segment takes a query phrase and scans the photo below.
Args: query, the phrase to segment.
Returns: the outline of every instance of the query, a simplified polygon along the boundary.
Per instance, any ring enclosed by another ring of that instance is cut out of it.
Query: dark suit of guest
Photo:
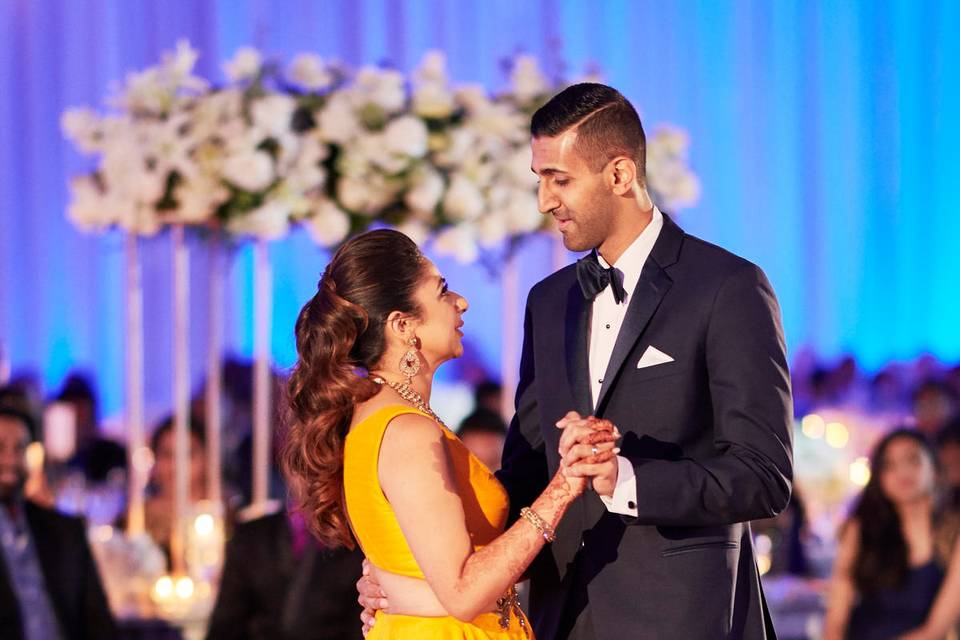
[[[554,424],[571,410],[612,420],[623,434],[620,454],[634,470],[636,483],[635,517],[614,513],[590,490],[572,505],[558,527],[556,541],[531,565],[530,616],[538,638],[716,640],[723,638],[761,639],[774,637],[760,584],[748,521],[773,516],[787,505],[792,483],[791,394],[778,306],[766,277],[757,266],[685,233],[665,215],[662,228],[643,265],[605,372],[588,371],[591,306],[578,282],[576,265],[567,266],[536,285],[529,294],[515,416],[505,444],[504,467],[498,475],[509,492],[513,512],[532,502],[558,468],[560,431]],[[649,348],[672,359],[649,367],[642,365]],[[590,375],[603,379],[595,407]]]
[[[359,622],[360,608],[357,602],[355,585],[361,574],[362,555],[357,551],[320,549],[311,537],[300,553],[295,553],[293,535],[287,514],[277,513],[238,525],[228,544],[220,589],[207,636],[207,640],[360,640],[362,636]]]
[[[64,640],[110,640],[118,635],[100,580],[99,573],[88,544],[83,520],[28,502],[21,502],[23,514],[41,571],[49,601],[57,618],[57,625]],[[0,639],[19,640],[24,637],[22,618],[18,598],[3,554],[0,554]]]

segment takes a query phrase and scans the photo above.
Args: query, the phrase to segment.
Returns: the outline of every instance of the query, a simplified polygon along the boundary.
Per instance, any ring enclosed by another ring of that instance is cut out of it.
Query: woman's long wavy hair
[[[909,549],[902,530],[901,521],[894,504],[883,491],[880,480],[888,449],[891,443],[899,439],[908,439],[917,443],[935,466],[937,458],[929,443],[922,434],[914,430],[900,428],[891,432],[877,443],[871,457],[871,476],[856,504],[851,519],[858,521],[860,528],[860,538],[859,551],[854,562],[853,573],[854,583],[861,594],[873,593],[881,589],[902,587],[909,571]]]
[[[342,487],[344,442],[356,405],[372,397],[379,387],[364,374],[380,361],[385,351],[385,324],[390,313],[397,311],[417,316],[420,310],[414,298],[414,292],[424,273],[424,258],[417,245],[404,234],[390,230],[375,230],[350,239],[337,251],[320,279],[317,292],[300,312],[295,327],[298,358],[288,382],[286,409],[286,431],[282,457],[282,467],[298,507],[304,513],[313,533],[328,547],[354,546],[346,516]]]

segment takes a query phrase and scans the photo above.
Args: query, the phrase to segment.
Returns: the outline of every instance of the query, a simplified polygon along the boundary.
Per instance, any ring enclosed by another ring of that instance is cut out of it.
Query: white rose
[[[443,194],[444,186],[443,178],[439,173],[432,169],[425,167],[414,176],[413,187],[405,193],[404,201],[408,208],[416,212],[433,212]]]
[[[331,85],[334,77],[326,67],[321,57],[315,54],[307,53],[301,53],[294,58],[288,70],[288,77],[295,83],[309,91],[320,91]]]
[[[445,167],[456,167],[462,165],[466,159],[475,149],[477,138],[476,133],[467,127],[460,127],[455,129],[449,134],[447,147],[436,155],[436,161],[438,165]]]
[[[361,125],[356,113],[347,99],[335,95],[317,115],[317,122],[319,134],[324,141],[335,144],[345,145],[361,132]]]
[[[251,192],[258,192],[268,188],[275,178],[272,158],[265,151],[256,150],[233,154],[226,159],[223,165],[222,172],[223,178],[236,187]]]
[[[455,109],[454,95],[443,85],[436,83],[425,83],[417,86],[414,90],[412,98],[412,107],[414,112],[422,117],[438,119],[449,117]]]
[[[296,101],[288,95],[279,93],[274,93],[254,101],[251,107],[251,114],[254,125],[271,137],[278,138],[290,132],[293,115],[296,108]]]
[[[471,112],[482,110],[490,105],[490,101],[483,86],[476,84],[467,84],[458,88],[455,93],[455,98],[458,104],[462,105],[466,109]]]
[[[447,83],[446,62],[446,56],[441,50],[431,50],[425,54],[417,68],[413,74],[414,80],[418,83],[426,84],[430,83],[443,84]]]
[[[201,178],[193,180],[189,180],[179,185],[174,195],[178,205],[175,215],[178,221],[187,224],[198,224],[206,222],[213,217],[217,208],[226,201],[229,196],[229,191],[217,181],[209,178]]]
[[[507,223],[503,215],[498,212],[492,212],[481,217],[477,223],[477,231],[479,244],[487,248],[493,247],[504,241],[508,235],[508,228]]]
[[[246,46],[237,50],[233,58],[223,64],[224,71],[229,79],[233,81],[241,81],[251,79],[258,74],[262,65],[262,56],[259,51],[254,48]]]
[[[521,143],[529,139],[528,117],[507,103],[490,103],[489,105],[474,112],[469,120],[469,126],[476,129],[478,133],[491,136],[495,139]]]
[[[355,86],[360,93],[361,99],[365,102],[371,103],[381,108],[389,114],[402,110],[406,99],[403,75],[396,71],[378,69],[371,67],[364,67],[358,74],[355,81]]]
[[[535,58],[526,54],[516,57],[511,75],[511,82],[514,96],[522,103],[527,102],[547,92],[549,88],[546,78],[541,71]]]
[[[507,159],[503,168],[510,181],[514,186],[531,190],[536,189],[537,181],[537,176],[531,171],[532,159],[532,155],[531,148],[527,145],[522,145],[513,152]]]
[[[103,135],[101,119],[93,110],[86,108],[72,108],[65,111],[61,117],[61,128],[67,138],[71,140],[84,153],[95,153],[101,150],[101,139]]]
[[[462,264],[468,264],[475,261],[479,255],[475,228],[468,224],[462,224],[444,228],[436,236],[432,245],[435,252],[441,256],[452,256]]]
[[[92,176],[83,176],[70,180],[70,192],[71,198],[67,211],[67,217],[73,224],[82,230],[96,230],[108,227],[117,222],[109,208],[105,206],[105,199],[100,187]]]
[[[251,236],[269,241],[278,239],[286,235],[289,229],[290,209],[282,200],[270,199],[258,208],[250,212],[231,218],[227,224],[227,229],[233,234]]]
[[[533,232],[539,229],[545,217],[539,211],[537,198],[533,192],[527,190],[513,189],[507,203],[506,209],[503,213],[509,234],[515,235]]]
[[[405,234],[419,246],[422,246],[428,239],[430,235],[430,229],[426,224],[418,220],[410,219],[396,226],[395,229],[400,232]]]
[[[366,182],[359,179],[348,177],[342,177],[337,184],[337,197],[340,202],[346,209],[356,212],[364,212],[368,206],[369,200],[369,189]]]
[[[304,221],[310,235],[316,243],[324,247],[331,247],[337,245],[345,239],[350,229],[350,221],[349,216],[332,202],[325,199],[316,207],[315,213]]]
[[[684,157],[689,145],[689,136],[687,132],[677,127],[665,126],[661,126],[657,130],[651,140],[648,148],[653,150],[657,153],[662,153],[669,156],[677,156]]]
[[[415,158],[422,158],[427,153],[428,131],[423,119],[413,116],[403,116],[391,121],[384,130],[383,140],[386,152]]]
[[[463,175],[457,174],[452,179],[443,200],[443,211],[454,221],[470,221],[475,219],[483,213],[485,203],[482,195],[477,185]]]

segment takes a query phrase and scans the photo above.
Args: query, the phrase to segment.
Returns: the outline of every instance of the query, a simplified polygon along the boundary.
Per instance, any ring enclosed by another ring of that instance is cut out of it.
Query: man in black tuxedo
[[[513,519],[542,492],[561,463],[570,475],[589,476],[592,489],[572,504],[557,528],[556,540],[531,564],[529,616],[538,638],[578,640],[617,638],[668,640],[770,639],[775,637],[760,584],[748,521],[774,516],[787,506],[792,486],[791,392],[778,306],[770,284],[758,266],[688,234],[655,207],[646,189],[644,131],[635,109],[618,91],[600,84],[586,83],[566,88],[534,114],[531,127],[534,172],[539,176],[539,209],[555,219],[568,250],[590,252],[585,258],[547,277],[531,290],[527,302],[516,409],[505,443],[502,469],[496,474],[509,493]],[[586,416],[608,419],[623,433],[618,456],[605,464],[586,464],[595,449],[581,442],[590,431]],[[358,584],[369,625],[369,610],[387,604],[372,579]]]
[[[360,551],[322,549],[307,530],[298,512],[291,515],[281,512],[238,525],[228,545],[220,588],[208,631],[207,640],[359,640],[362,634],[355,621],[361,608],[357,605],[354,584],[360,576]]]
[[[532,117],[533,170],[539,177],[540,211],[555,218],[567,249],[591,254],[539,282],[529,293],[515,417],[508,433],[500,477],[516,510],[532,502],[561,463],[573,473],[592,477],[592,489],[572,506],[558,528],[556,541],[531,566],[530,617],[538,637],[589,640],[615,637],[705,640],[774,637],[759,579],[748,521],[773,516],[786,507],[792,484],[791,393],[778,305],[769,283],[758,266],[688,234],[652,204],[645,182],[645,138],[637,112],[619,92],[604,85],[588,83],[566,88]],[[582,415],[612,420],[623,434],[618,457],[600,466],[583,463],[593,448],[576,443],[590,430]]]
[[[0,638],[15,640],[107,640],[116,637],[117,633],[87,541],[83,521],[24,500],[23,491],[26,479],[25,450],[32,437],[32,419],[14,408],[0,406]]]

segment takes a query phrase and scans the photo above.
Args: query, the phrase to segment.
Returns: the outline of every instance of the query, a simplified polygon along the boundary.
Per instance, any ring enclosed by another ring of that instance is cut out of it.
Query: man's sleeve
[[[520,509],[531,504],[547,486],[549,480],[543,439],[540,426],[536,396],[536,386],[533,350],[534,338],[531,305],[528,299],[524,322],[524,332],[519,375],[519,382],[515,398],[515,414],[510,424],[505,442],[501,468],[496,475],[507,491],[510,499],[510,523],[514,522],[519,516]]]
[[[789,501],[792,483],[792,405],[790,384],[778,304],[767,278],[759,268],[750,265],[731,274],[719,288],[708,321],[705,346],[716,455],[708,458],[675,460],[632,459],[637,489],[637,516],[624,518],[627,523],[675,526],[709,526],[772,517],[784,509]]]

